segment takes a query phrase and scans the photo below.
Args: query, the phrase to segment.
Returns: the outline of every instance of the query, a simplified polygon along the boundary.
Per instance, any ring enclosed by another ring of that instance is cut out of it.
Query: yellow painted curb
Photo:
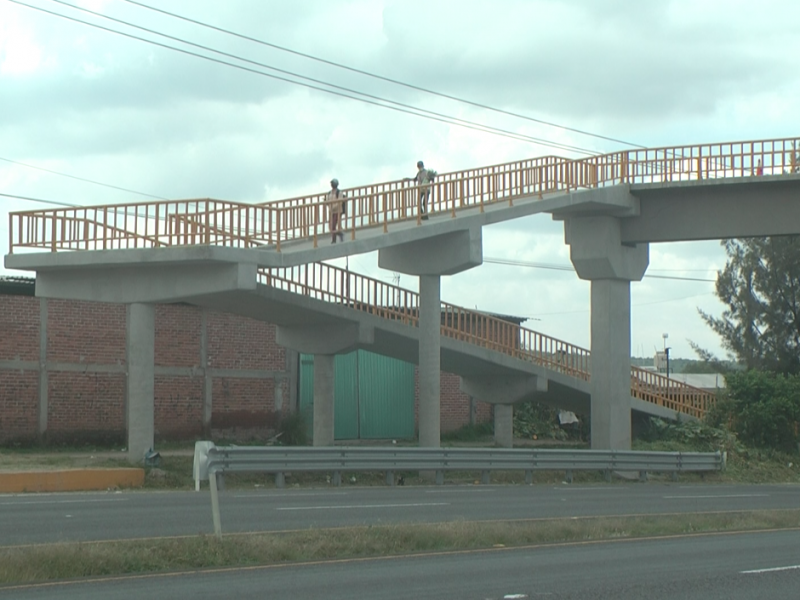
[[[138,468],[118,468],[116,469],[84,469],[49,471],[11,472],[0,472],[0,493],[78,491],[101,490],[118,487],[141,487],[144,482],[144,469]]]

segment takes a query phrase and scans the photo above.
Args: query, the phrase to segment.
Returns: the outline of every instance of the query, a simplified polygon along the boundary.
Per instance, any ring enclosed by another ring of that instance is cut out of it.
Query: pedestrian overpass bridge
[[[37,295],[132,304],[130,336],[153,327],[147,303],[182,300],[277,323],[280,343],[318,356],[321,375],[315,383],[315,410],[330,411],[330,428],[314,432],[323,442],[332,441],[332,386],[323,381],[333,354],[360,347],[420,364],[420,444],[438,445],[440,368],[462,375],[463,387],[478,398],[505,407],[530,396],[583,412],[591,405],[593,447],[622,448],[630,445],[630,410],[671,417],[679,413],[700,418],[714,401],[713,396],[649,372],[630,368],[630,282],[641,280],[647,267],[649,243],[800,233],[800,157],[796,152],[797,138],[626,151],[576,160],[552,156],[439,175],[428,202],[431,220],[422,220],[417,210],[418,188],[402,180],[347,189],[346,243],[330,244],[324,193],[255,205],[208,199],[28,211],[11,214],[7,267],[37,271]],[[592,357],[589,351],[484,314],[440,302],[440,278],[482,264],[482,226],[540,213],[565,222],[565,237],[578,275],[591,281]],[[378,250],[380,266],[420,277],[419,294],[324,264],[323,260]],[[142,398],[142,421],[152,420],[152,387],[139,389],[129,380],[129,398]],[[152,422],[130,449],[152,445]],[[146,347],[138,377],[152,378]],[[326,428],[327,413],[314,416]],[[128,420],[136,425],[135,409]]]

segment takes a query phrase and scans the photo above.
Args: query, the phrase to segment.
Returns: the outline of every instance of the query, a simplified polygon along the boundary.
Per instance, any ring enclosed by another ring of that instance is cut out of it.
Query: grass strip
[[[76,578],[148,573],[338,559],[404,555],[418,553],[484,549],[570,542],[611,540],[718,532],[734,532],[800,528],[800,509],[616,517],[570,518],[523,521],[463,522],[369,526],[256,534],[229,534],[220,539],[207,536],[104,542],[63,543],[0,549],[0,585],[35,583]]]

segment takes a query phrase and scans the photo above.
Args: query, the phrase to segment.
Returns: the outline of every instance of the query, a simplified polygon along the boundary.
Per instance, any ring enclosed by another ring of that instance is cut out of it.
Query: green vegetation
[[[726,394],[713,409],[708,418],[708,422],[718,426],[729,425],[741,441],[756,448],[763,449],[772,449],[785,452],[794,453],[798,451],[800,414],[800,375],[783,375],[753,370],[743,372],[731,373],[726,377],[727,387]]]
[[[719,532],[797,528],[800,524],[800,510],[785,510],[707,513],[696,515],[661,515],[626,517],[605,517],[375,526],[309,530],[271,533],[226,535],[221,539],[205,536],[124,541],[38,545],[0,549],[0,584],[8,585],[78,578],[226,567],[280,564],[335,559],[406,555],[420,553],[509,548],[535,545]]]
[[[800,287],[800,236],[778,236],[737,240],[724,240],[722,244],[728,257],[725,268],[717,274],[716,295],[726,307],[720,319],[699,311],[704,320],[721,338],[723,346],[745,368],[788,374],[800,374],[800,296],[797,292]],[[710,358],[709,354],[695,348],[704,358]]]
[[[483,423],[466,425],[454,431],[446,432],[441,435],[441,441],[444,443],[452,443],[456,442],[465,443],[473,443],[477,442],[488,443],[492,443],[493,433],[493,423]]]
[[[589,438],[589,428],[588,420],[584,416],[578,415],[579,423],[561,426],[558,419],[558,410],[536,402],[526,402],[515,405],[513,427],[515,437],[528,440],[550,440],[580,442],[586,442]]]

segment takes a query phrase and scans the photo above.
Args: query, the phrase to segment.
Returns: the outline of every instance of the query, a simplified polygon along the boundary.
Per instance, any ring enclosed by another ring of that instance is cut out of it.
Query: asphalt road
[[[337,561],[327,563],[140,576],[0,589],[0,598],[31,600],[56,597],[62,600],[128,600],[132,598],[169,598],[173,600],[292,598],[336,600],[367,598],[372,600],[421,599],[486,600],[524,598],[545,598],[555,600],[663,600],[748,600],[770,598],[797,598],[800,588],[800,531],[715,535],[662,539],[559,545],[520,549],[457,553],[411,557]]]
[[[282,530],[370,524],[537,518],[765,509],[800,508],[800,485],[742,486],[661,484],[650,483],[602,485],[462,486],[299,488],[222,492],[220,498],[223,532]],[[110,493],[0,495],[0,546],[54,542],[136,538],[213,533],[209,492],[132,492]]]

